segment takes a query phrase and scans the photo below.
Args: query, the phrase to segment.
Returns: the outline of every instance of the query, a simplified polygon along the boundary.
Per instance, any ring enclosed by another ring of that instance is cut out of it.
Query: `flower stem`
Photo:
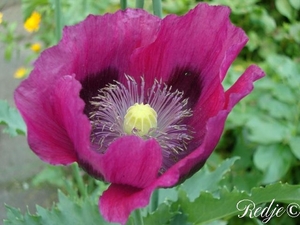
[[[86,197],[87,195],[86,187],[84,182],[80,173],[80,170],[77,163],[73,163],[71,167],[72,167],[73,174],[76,182],[78,186],[79,193],[80,193],[82,197]]]
[[[143,9],[144,5],[144,0],[136,0],[136,8],[140,8]]]
[[[151,206],[150,204],[151,209],[150,207],[151,212],[153,212],[157,209],[158,205],[159,197],[159,191],[157,188],[153,193],[151,199]]]
[[[141,213],[140,209],[136,209],[133,213],[134,225],[144,225],[144,223]]]
[[[127,0],[120,0],[121,9],[124,10],[126,9],[127,5]]]
[[[162,16],[162,9],[161,0],[152,0],[153,6],[153,11],[154,15],[155,15],[161,18]]]
[[[56,35],[57,43],[61,38],[62,27],[61,18],[61,9],[60,0],[55,0],[55,15],[56,31]]]

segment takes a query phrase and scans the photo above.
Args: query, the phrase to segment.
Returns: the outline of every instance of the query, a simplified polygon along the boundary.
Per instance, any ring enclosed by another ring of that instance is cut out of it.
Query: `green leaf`
[[[62,167],[48,165],[32,179],[32,184],[36,186],[40,185],[44,183],[50,184],[61,188],[64,187],[65,183],[65,180],[63,179],[65,176]],[[61,179],[56,179],[59,178]]]
[[[299,73],[300,75],[300,66],[297,62],[286,56],[280,55],[270,54],[272,55],[267,56],[267,62],[273,73],[278,75],[284,81],[286,81],[289,86],[285,88],[287,89],[292,87],[297,89],[298,91],[300,84],[300,78]]]
[[[278,143],[283,141],[285,137],[289,136],[289,129],[284,125],[271,118],[267,118],[265,119],[257,117],[254,117],[248,121],[246,125],[249,129],[250,130],[249,139],[254,142],[265,144]]]
[[[8,219],[4,220],[4,225],[56,225],[60,224],[69,225],[80,225],[84,224],[95,225],[104,225],[115,224],[106,222],[101,216],[99,212],[98,206],[94,199],[87,198],[83,200],[73,199],[64,195],[63,193],[59,191],[58,195],[59,203],[50,210],[37,206],[37,215],[31,215],[27,212],[24,217],[20,211],[11,207],[6,206],[7,210],[7,218]]]
[[[295,23],[291,25],[289,29],[289,33],[295,41],[299,44],[300,42],[300,23]],[[300,1],[299,2],[300,4]]]
[[[298,0],[289,0],[290,3],[292,7],[298,10],[300,9],[300,1]]]
[[[254,155],[254,163],[257,168],[263,171],[264,171],[264,177],[262,182],[265,184],[277,181],[285,175],[290,167],[292,163],[293,157],[290,151],[288,146],[284,145],[272,145],[266,146],[260,145]]]
[[[147,215],[147,216],[143,218],[144,220],[144,225],[164,224],[168,224],[166,223],[171,220],[171,218],[178,212],[172,212],[170,209],[170,205],[166,204],[167,203],[163,203],[161,204],[160,204],[156,211]]]
[[[212,221],[208,223],[205,223],[205,225],[226,225],[229,223],[227,221],[217,220],[216,221]]]
[[[291,120],[294,119],[294,115],[296,112],[296,110],[293,110],[293,106],[277,100],[267,94],[264,94],[258,101],[259,107],[267,111],[270,116],[274,117],[274,118]]]
[[[297,95],[295,94],[290,86],[286,84],[280,83],[274,83],[273,81],[272,85],[273,83],[272,91],[272,95],[282,102],[288,103],[290,105],[295,106],[295,103],[297,103],[298,99]],[[294,82],[296,82],[295,79]]]
[[[28,212],[23,216],[20,210],[10,206],[6,205],[5,204],[7,214],[7,218],[8,219],[4,220],[4,225],[42,225],[40,219],[42,219],[38,216],[32,215]]]
[[[269,33],[275,30],[276,26],[276,22],[275,22],[274,18],[273,18],[269,15],[267,10],[264,8],[260,7],[256,7],[249,15],[250,16],[252,21],[257,25],[258,25],[264,29],[267,33]]]
[[[12,136],[16,136],[19,134],[20,134],[24,135],[26,132],[26,126],[23,120],[18,111],[14,108],[9,106],[9,105],[6,101],[2,100],[0,100],[0,124],[2,124],[6,126],[3,132],[10,134]]]
[[[220,164],[219,167],[214,170],[215,171],[210,172],[207,166],[204,166],[200,171],[195,174],[181,185],[182,190],[184,190],[187,194],[188,198],[192,201],[198,197],[202,191],[208,191],[212,192],[217,190],[219,182],[220,182],[225,174],[230,171],[230,168],[239,157],[232,157],[234,158],[227,159]]]
[[[186,215],[180,211],[178,211],[180,212],[176,214],[172,219],[173,220],[171,220],[169,225],[194,225],[191,223],[187,222],[187,218],[188,219]]]
[[[211,193],[207,192],[203,192],[194,202],[189,202],[186,196],[182,196],[180,202],[183,210],[188,216],[188,220],[196,224],[205,223],[227,217],[230,217],[238,215],[243,215],[244,211],[240,211],[237,209],[237,205],[241,200],[246,199],[251,200],[257,207],[261,204],[272,202],[273,198],[276,202],[287,203],[291,203],[291,202],[299,204],[300,202],[300,185],[293,185],[277,183],[263,187],[256,187],[252,189],[250,194],[246,193],[246,192],[234,190],[230,192],[225,188],[220,189],[220,194],[218,198],[214,197]]]
[[[6,45],[4,55],[5,60],[10,61],[12,57],[12,53],[14,48],[14,44],[13,43],[9,43],[11,44]]]
[[[300,145],[299,147],[300,140],[300,136],[295,136],[297,137],[292,137],[289,142],[289,147],[290,145],[291,150],[295,156],[299,159],[300,159]]]
[[[178,200],[178,188],[177,186],[172,188],[161,189],[157,190],[159,191],[159,198],[158,202],[159,204],[165,202],[171,201],[174,202]]]
[[[276,8],[282,15],[287,17],[288,19],[292,20],[292,8],[289,2],[289,0],[276,0],[275,2]]]
[[[91,225],[106,224],[112,224],[105,221],[100,214],[98,207],[92,199],[84,199],[86,200],[76,202],[76,200],[73,200],[64,195],[62,192],[58,192],[59,203],[57,204],[57,208],[54,208],[51,213],[50,213],[44,209],[40,208],[38,209],[38,213],[42,218],[43,225],[58,224],[67,224],[78,225],[87,224]]]

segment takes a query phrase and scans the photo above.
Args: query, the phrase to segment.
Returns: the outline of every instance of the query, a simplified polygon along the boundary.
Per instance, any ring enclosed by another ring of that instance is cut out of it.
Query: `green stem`
[[[136,0],[136,8],[140,8],[143,9],[144,5],[144,0]]]
[[[153,6],[153,11],[154,15],[156,15],[161,18],[162,16],[162,9],[161,0],[152,0]]]
[[[126,9],[127,5],[127,0],[120,0],[121,9],[124,10]]]
[[[86,191],[86,187],[84,182],[80,173],[80,170],[77,163],[73,163],[71,167],[72,167],[73,174],[76,182],[78,186],[78,189],[81,195],[81,196],[86,197],[87,193]]]
[[[62,27],[61,18],[61,9],[60,0],[55,0],[55,15],[56,31],[56,35],[57,43],[61,38]]]
[[[151,212],[153,212],[157,209],[158,205],[159,197],[159,191],[157,188],[153,193],[151,199]]]
[[[136,209],[133,213],[134,225],[144,225],[144,223],[141,213],[140,209]]]

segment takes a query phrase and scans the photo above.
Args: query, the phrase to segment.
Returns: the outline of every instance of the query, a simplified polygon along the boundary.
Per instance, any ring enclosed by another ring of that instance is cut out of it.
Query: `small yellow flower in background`
[[[2,23],[3,19],[3,15],[0,11],[0,25]]]
[[[32,47],[30,47],[33,52],[39,52],[41,49],[41,45],[39,43],[35,43],[30,46]]]
[[[41,19],[41,14],[37,13],[39,12],[34,11],[29,18],[25,21],[24,26],[25,29],[29,32],[33,32],[38,30],[39,28],[40,23]]]
[[[24,77],[25,77],[25,76],[27,73],[27,69],[23,67],[19,67],[21,68],[17,69],[14,75],[14,78],[20,79]]]

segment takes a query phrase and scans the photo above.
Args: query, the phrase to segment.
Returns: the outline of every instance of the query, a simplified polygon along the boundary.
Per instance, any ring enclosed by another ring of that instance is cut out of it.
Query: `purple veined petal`
[[[149,202],[151,191],[147,191],[144,189],[138,189],[130,186],[115,184],[111,184],[107,190],[103,193],[99,200],[99,209],[105,220],[112,222],[116,222],[124,225],[127,221],[130,214],[134,209],[145,207]]]
[[[50,85],[58,78],[66,74],[75,74],[75,78],[81,82],[83,89],[81,92],[81,96],[84,100],[86,104],[85,112],[89,111],[89,100],[96,95],[98,90],[114,80],[122,81],[128,70],[130,57],[133,51],[152,42],[156,37],[156,33],[160,26],[160,19],[140,9],[127,9],[127,10],[101,16],[90,15],[83,21],[73,26],[64,27],[62,40],[57,45],[45,50],[34,64],[34,72],[30,75],[32,80],[41,80]]]
[[[195,147],[199,146],[202,142],[203,138],[207,131],[206,124],[209,119],[210,118],[216,116],[219,111],[224,107],[225,96],[224,95],[224,90],[221,84],[219,83],[215,83],[210,86],[211,90],[208,92],[204,92],[201,96],[197,103],[195,105],[193,109],[193,117],[190,118],[187,122],[194,130],[194,146],[191,146],[188,152],[184,153],[188,154],[195,149]]]
[[[200,146],[191,153],[185,157],[166,172],[162,177],[177,170],[180,175],[182,179],[183,178],[190,173],[199,169],[198,167],[204,164],[206,160],[210,155],[216,146],[220,138],[224,128],[225,122],[229,113],[230,113],[232,109],[241,99],[249,94],[253,89],[253,83],[257,80],[263,77],[266,74],[258,67],[254,65],[249,67],[230,89],[226,91],[225,96],[223,109],[219,111],[216,115],[208,119],[206,126],[206,131],[204,136],[203,141]]]
[[[82,114],[84,103],[79,97],[79,93],[81,86],[79,82],[74,79],[74,76],[62,76],[51,86],[44,90],[37,89],[30,80],[25,80],[15,92],[15,98],[16,104],[22,115],[27,125],[28,133],[28,140],[30,148],[43,160],[52,164],[68,164],[77,161],[77,154],[74,146],[85,139],[85,141],[89,141],[90,124],[86,116]],[[37,84],[34,85],[39,85],[40,80],[36,80]],[[87,131],[81,134],[79,131]]]
[[[158,28],[159,30],[160,19],[139,9],[128,9],[124,11],[119,11],[113,14],[106,14],[102,16],[89,15],[86,20],[74,26],[65,28],[64,35],[60,44],[65,49],[68,45],[74,58],[69,61],[72,65],[72,72],[76,74],[76,79],[80,80],[83,87],[81,95],[86,104],[85,113],[90,112],[90,102],[97,94],[98,90],[104,87],[115,80],[124,81],[128,70],[130,56],[134,50],[150,43],[155,39]]]
[[[234,106],[236,104],[244,97],[250,93],[253,89],[253,85],[252,82],[257,80],[260,79],[265,76],[265,73],[259,67],[255,65],[250,65],[242,75],[225,93],[226,98],[226,102],[224,106],[225,109],[231,110]]]
[[[144,188],[136,188],[128,185],[112,184],[108,188],[99,199],[99,208],[101,213],[107,221],[120,223],[125,224],[131,212],[136,209],[145,207],[149,204],[151,195],[154,190],[159,187],[170,187],[174,185],[178,182],[179,176],[178,171],[173,170],[169,173],[165,174],[157,179],[148,186]]]
[[[200,4],[183,16],[170,15],[162,20],[161,27],[155,41],[149,45],[142,48],[137,49],[132,56],[132,63],[131,74],[136,74],[143,70],[146,83],[150,84],[156,79],[162,79],[167,85],[172,86],[173,90],[179,90],[184,92],[184,97],[188,99],[188,107],[192,108],[193,112],[193,117],[189,118],[187,123],[192,127],[195,132],[193,143],[190,144],[188,151],[183,153],[182,157],[188,154],[200,145],[206,132],[206,124],[208,119],[214,116],[224,107],[225,97],[224,91],[221,83],[224,78],[229,67],[248,40],[247,37],[242,29],[234,26],[229,20],[230,9],[225,6],[210,6],[207,4]]]
[[[136,136],[125,136],[113,142],[103,156],[99,164],[105,180],[112,183],[110,187],[104,193],[100,200],[100,210],[105,218],[110,221],[118,222],[125,224],[130,213],[135,209],[143,207],[148,204],[151,193],[151,188],[147,191],[143,191],[145,187],[146,189],[157,179],[159,170],[162,163],[162,157],[161,148],[154,138],[146,141]]]
[[[162,78],[165,82],[176,89],[187,91],[191,89],[203,88],[208,89],[210,84],[218,78],[222,81],[229,66],[236,57],[247,41],[247,37],[242,29],[235,27],[229,20],[230,9],[225,6],[210,6],[206,4],[199,4],[184,16],[169,15],[162,20],[161,27],[156,39],[152,44],[136,50],[132,57],[131,70],[130,74],[135,76],[141,73],[145,76],[146,83],[152,84],[154,79],[158,79]],[[198,98],[192,96],[194,102]],[[183,82],[175,82],[178,81],[187,80]],[[219,70],[222,65],[222,71]],[[197,91],[193,94],[197,95]],[[208,90],[201,90],[205,92]]]
[[[133,71],[145,71],[145,76],[150,82],[160,76],[169,85],[173,87],[173,90],[178,89],[185,92],[185,97],[189,99],[188,105],[194,110],[194,117],[190,119],[189,124],[197,131],[195,135],[196,143],[189,148],[193,150],[196,146],[200,144],[205,132],[205,124],[207,119],[215,115],[223,106],[225,97],[221,81],[224,77],[228,68],[239,52],[248,40],[243,30],[234,26],[229,19],[230,8],[223,6],[218,6],[212,7],[205,4],[199,4],[196,8],[190,11],[185,15],[180,17],[173,15],[168,16],[162,21],[162,25],[158,35],[156,41],[148,46],[137,50],[132,57],[133,62],[137,61],[134,65]]]
[[[155,139],[144,140],[137,136],[132,135],[130,136],[125,136],[119,138],[110,145],[107,150],[102,156],[98,166],[102,166],[101,170],[105,180],[112,183],[118,184],[129,185],[133,187],[140,188],[144,188],[150,185],[158,176],[158,172],[161,166],[162,162],[162,152],[160,146]]]

